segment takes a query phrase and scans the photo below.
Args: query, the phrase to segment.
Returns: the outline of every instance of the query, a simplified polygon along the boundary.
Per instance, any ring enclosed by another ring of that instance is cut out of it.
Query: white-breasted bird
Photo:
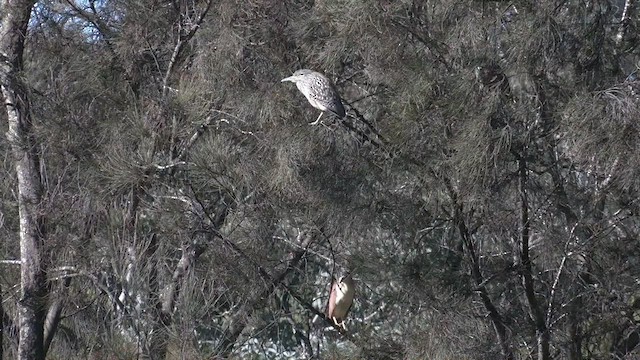
[[[344,322],[353,303],[355,295],[355,285],[350,273],[347,272],[345,275],[340,277],[339,279],[332,282],[329,299],[327,305],[326,312],[326,316],[333,321],[335,325],[339,326],[346,331],[346,327]]]

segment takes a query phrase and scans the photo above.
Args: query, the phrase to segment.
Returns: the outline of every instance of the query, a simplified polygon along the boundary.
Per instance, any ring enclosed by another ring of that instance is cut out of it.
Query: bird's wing
[[[348,301],[348,305],[345,311],[344,312],[343,319],[347,318],[354,301],[355,297],[355,285],[350,277],[349,276],[349,280],[345,281],[345,285],[349,288],[350,291],[346,291],[345,297],[343,301]]]
[[[316,100],[323,104],[326,109],[341,118],[345,117],[345,110],[340,97],[337,91],[333,85],[326,79],[326,86],[323,92],[315,94],[317,98]]]
[[[353,297],[349,299],[349,305],[344,314],[344,317],[342,318],[346,319],[347,318],[351,308],[352,308],[353,302]]]

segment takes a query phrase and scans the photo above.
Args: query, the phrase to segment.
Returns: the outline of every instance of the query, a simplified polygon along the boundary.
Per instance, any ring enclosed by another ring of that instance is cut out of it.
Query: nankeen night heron
[[[317,125],[324,112],[330,111],[342,119],[345,115],[345,110],[340,97],[335,88],[329,79],[321,73],[306,69],[302,69],[294,72],[292,76],[282,79],[281,82],[291,81],[295,83],[300,92],[302,92],[312,106],[322,111],[317,119],[310,125]]]
[[[335,325],[342,327],[346,332],[346,327],[344,323],[346,317],[352,305],[355,294],[355,285],[350,273],[346,273],[345,275],[340,277],[339,279],[332,282],[329,299],[327,304],[326,315],[328,317],[333,321]]]

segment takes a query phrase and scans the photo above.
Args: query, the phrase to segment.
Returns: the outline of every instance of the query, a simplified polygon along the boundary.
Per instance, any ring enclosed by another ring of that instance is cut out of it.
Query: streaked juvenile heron
[[[316,120],[309,125],[317,125],[322,115],[328,111],[336,115],[342,119],[345,115],[345,110],[340,97],[335,88],[329,79],[321,73],[306,69],[302,69],[294,72],[292,76],[282,79],[281,82],[291,81],[295,83],[300,92],[302,92],[312,106],[322,111]]]

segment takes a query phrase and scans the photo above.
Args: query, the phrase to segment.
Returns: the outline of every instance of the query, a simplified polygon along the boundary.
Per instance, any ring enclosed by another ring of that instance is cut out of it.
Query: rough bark
[[[18,304],[19,330],[18,359],[44,359],[43,335],[47,289],[46,284],[46,270],[43,260],[43,244],[45,237],[44,212],[41,207],[42,191],[36,142],[34,138],[27,94],[21,81],[20,74],[23,68],[23,52],[26,32],[32,8],[35,2],[31,0],[7,0],[2,2],[1,12],[4,16],[0,32],[0,79],[8,123],[7,138],[12,150],[18,184],[18,197],[20,225],[21,292]]]

